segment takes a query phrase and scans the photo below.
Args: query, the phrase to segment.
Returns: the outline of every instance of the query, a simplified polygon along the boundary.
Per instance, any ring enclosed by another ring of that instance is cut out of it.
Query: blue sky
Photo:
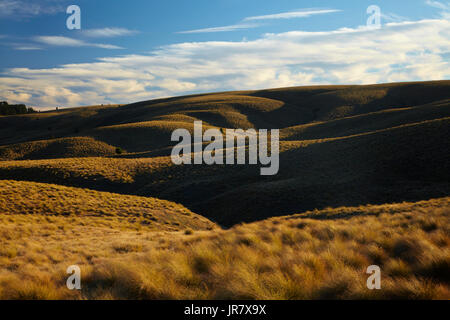
[[[74,106],[106,103],[122,103],[191,93],[320,84],[356,84],[439,79],[450,79],[450,3],[445,1],[419,0],[376,1],[354,0],[330,1],[182,0],[150,1],[86,0],[82,1],[48,0],[0,0],[0,99],[39,107]],[[74,4],[81,8],[81,30],[67,30],[67,7]],[[370,5],[377,5],[381,10],[381,28],[370,28],[365,24],[369,16],[366,11]]]

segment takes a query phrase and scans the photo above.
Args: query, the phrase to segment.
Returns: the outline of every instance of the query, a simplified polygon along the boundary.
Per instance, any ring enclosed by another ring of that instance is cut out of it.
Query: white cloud
[[[450,20],[450,2],[446,3],[439,2],[437,1],[427,0],[426,3],[427,4],[432,7],[434,7],[441,10],[440,12],[440,16],[444,19]]]
[[[399,22],[408,21],[409,19],[405,17],[398,15],[394,13],[383,13],[382,11],[381,16],[384,21],[391,22]]]
[[[34,38],[35,41],[49,45],[55,46],[76,47],[95,47],[107,49],[124,49],[118,46],[107,44],[90,43],[82,40],[68,37],[60,36],[38,36]]]
[[[426,4],[433,7],[446,11],[450,11],[450,3],[444,3],[437,1],[430,0],[426,0]]]
[[[286,12],[274,14],[265,15],[249,17],[245,18],[244,21],[267,20],[278,19],[282,19],[303,18],[308,17],[314,15],[339,12],[342,10],[332,9],[308,9],[306,10],[302,10]]]
[[[126,29],[127,28],[112,28],[106,27],[108,28],[94,29],[84,29],[81,31],[84,36],[91,37],[116,37],[133,35],[138,33],[138,31]]]
[[[42,50],[42,48],[41,47],[26,45],[18,45],[20,46],[15,46],[14,48],[15,50],[28,51],[38,50]]]
[[[23,102],[33,106],[65,106],[88,105],[100,103],[123,103],[197,92],[252,89],[317,84],[361,84],[400,81],[450,79],[450,65],[447,57],[450,52],[450,21],[443,19],[426,20],[389,23],[376,31],[367,27],[349,28],[318,32],[294,31],[276,34],[267,34],[258,39],[250,41],[216,41],[179,43],[161,47],[149,54],[104,57],[94,62],[62,65],[54,68],[37,69],[17,68],[6,70],[1,78],[0,99],[15,102]]]
[[[244,23],[247,21],[267,20],[282,19],[303,18],[315,15],[321,14],[332,13],[341,11],[342,10],[330,9],[306,9],[304,10],[300,10],[268,15],[247,17],[243,19],[243,23],[225,26],[204,28],[192,30],[177,32],[178,33],[183,34],[204,33],[223,32],[237,31],[247,29],[255,28],[261,26],[261,24],[251,23]]]
[[[18,18],[34,16],[41,15],[49,15],[64,12],[64,8],[60,4],[54,3],[58,1],[43,0],[37,1],[11,0],[0,0],[0,17],[6,18],[4,17]]]
[[[182,34],[203,33],[221,32],[225,32],[236,31],[244,29],[255,28],[259,26],[258,24],[237,24],[233,25],[219,27],[215,27],[192,30],[176,32]]]

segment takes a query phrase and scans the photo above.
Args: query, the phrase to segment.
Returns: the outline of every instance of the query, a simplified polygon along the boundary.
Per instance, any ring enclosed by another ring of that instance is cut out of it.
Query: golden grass
[[[29,160],[36,159],[59,158],[87,157],[98,156],[110,156],[115,155],[115,147],[89,137],[74,137],[72,138],[68,138],[54,139],[22,143],[0,147],[0,160]]]
[[[143,172],[151,172],[160,170],[173,165],[169,157],[157,158],[123,159],[116,158],[91,157],[87,158],[73,158],[57,159],[35,160],[11,161],[0,161],[0,167],[6,176],[9,171],[13,173],[14,178],[19,179],[30,177],[38,178],[43,176],[48,177],[53,177],[62,181],[66,180],[69,181],[79,180],[94,181],[102,179],[123,184],[133,183],[136,175]]]
[[[369,86],[317,86],[208,94],[146,101],[124,106],[95,106],[18,116],[0,117],[0,160],[0,179],[0,299],[300,299],[333,298],[381,299],[394,298],[421,299],[449,299],[449,212],[450,202],[449,193],[447,155],[450,110],[448,96],[450,81],[419,83],[385,84]],[[194,120],[202,120],[205,128],[280,128],[280,172],[275,177],[259,177],[259,166],[174,166],[170,160],[171,132],[177,128],[191,129]],[[66,267],[77,263],[82,269],[82,291],[70,291],[65,287]],[[382,290],[367,290],[365,269],[372,264],[380,265],[382,272]],[[180,203],[233,229],[225,230],[176,202]],[[406,203],[356,206],[362,203],[380,203],[434,198],[434,200]],[[123,194],[154,196],[174,200],[168,201]],[[115,155],[115,147],[123,147],[127,154]],[[250,224],[234,225],[241,221],[264,220]],[[294,212],[303,212],[295,215],[273,218]]]
[[[68,225],[68,218],[63,216],[51,217],[51,222],[42,218],[28,219],[35,216],[1,215],[0,298],[5,299],[242,299],[385,299],[393,298],[414,299],[450,299],[449,276],[450,258],[449,197],[422,202],[332,209],[270,219],[256,223],[239,225],[227,230],[171,232],[116,230],[117,225],[94,227],[81,224],[82,219]],[[82,274],[82,291],[70,291],[65,288],[65,269],[71,264],[79,264]],[[381,290],[368,290],[366,268],[373,263],[381,267]]]
[[[207,219],[193,213],[182,205],[167,201],[149,197],[142,197],[109,193],[77,188],[65,187],[57,185],[9,180],[0,180],[0,219],[17,219],[18,216],[23,215],[21,219],[31,224],[41,221],[50,221],[54,218],[61,217],[68,217],[69,221],[73,218],[73,223],[92,226],[98,225],[113,228],[132,228],[133,230],[150,229],[163,231],[168,230],[172,231],[189,228],[197,230],[214,228],[214,224]]]
[[[169,156],[156,156],[148,159],[152,154],[126,154],[119,156],[16,161],[0,161],[0,179],[25,180],[59,184],[111,192],[142,195],[149,195],[182,203],[198,213],[226,226],[245,221],[249,222],[268,217],[330,206],[352,206],[364,203],[382,203],[394,201],[413,200],[441,197],[448,195],[448,162],[444,150],[448,149],[447,131],[450,118],[444,117],[440,119],[427,120],[340,137],[280,142],[280,169],[277,175],[266,179],[259,176],[259,166],[198,165],[188,166],[174,166]],[[131,133],[127,139],[135,139]],[[144,127],[149,123],[143,122]]]

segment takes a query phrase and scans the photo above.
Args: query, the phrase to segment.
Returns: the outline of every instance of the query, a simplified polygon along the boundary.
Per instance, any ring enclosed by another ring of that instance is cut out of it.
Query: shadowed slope
[[[168,157],[145,159],[112,159],[100,158],[22,161],[12,161],[0,163],[0,177],[65,184],[94,189],[153,196],[180,202],[197,212],[227,226],[243,221],[259,220],[277,214],[283,214],[333,206],[391,202],[401,200],[418,200],[449,195],[450,168],[446,151],[450,149],[449,137],[450,119],[444,118],[405,125],[346,137],[314,140],[281,142],[280,171],[276,176],[263,177],[259,175],[259,166],[209,166],[205,165],[187,166],[174,166]]]
[[[409,200],[414,201],[450,195],[449,142],[450,118],[450,81],[431,82],[386,84],[363,86],[318,86],[207,94],[146,101],[119,107],[96,107],[72,109],[26,116],[0,117],[0,143],[6,144],[14,140],[34,140],[39,134],[88,137],[125,149],[130,153],[111,157],[81,158],[75,153],[72,158],[54,160],[12,161],[0,161],[0,179],[25,180],[52,183],[118,193],[151,196],[179,202],[196,212],[227,226],[244,221],[255,221],[276,215],[287,214],[331,206],[348,206]],[[236,165],[196,165],[174,166],[168,156],[174,143],[170,141],[171,132],[180,127],[192,131],[194,120],[202,120],[205,128],[280,128],[280,170],[276,176],[260,176],[259,165],[240,166]],[[49,157],[54,152],[46,151],[42,158]],[[14,146],[4,146],[0,149],[14,149]]]
[[[193,119],[203,120],[212,126],[238,128],[284,128],[316,121],[322,121],[396,108],[413,107],[447,99],[450,91],[450,81],[433,81],[429,82],[385,84],[366,86],[318,86],[208,94],[146,101],[123,106],[109,106],[67,109],[56,112],[48,112],[29,115],[0,117],[0,145],[35,140],[73,136],[90,136],[95,128],[155,120],[180,121],[180,117],[189,122]],[[139,151],[150,151],[151,145]]]

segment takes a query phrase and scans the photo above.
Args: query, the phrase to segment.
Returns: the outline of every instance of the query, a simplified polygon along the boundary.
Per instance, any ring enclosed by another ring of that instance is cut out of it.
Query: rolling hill
[[[339,298],[388,299],[449,299],[450,235],[448,225],[450,214],[450,80],[369,85],[317,86],[202,94],[117,105],[94,106],[0,117],[0,299],[320,299]],[[172,131],[182,127],[193,133],[193,121],[203,120],[203,129],[251,128],[280,130],[280,167],[277,175],[260,176],[260,165],[174,165],[170,159]],[[65,286],[67,265],[79,264],[83,271],[83,290],[69,292]],[[372,264],[380,265],[383,273],[383,291],[367,291],[365,268]]]
[[[48,184],[9,180],[0,180],[0,198],[1,214],[10,216],[25,215],[49,217],[68,217],[81,220],[91,225],[88,221],[103,221],[116,222],[122,227],[129,225],[161,231],[176,231],[188,229],[199,230],[213,229],[215,225],[203,217],[195,214],[181,205],[167,201],[148,197],[143,197],[115,194],[85,189],[80,189]]]
[[[156,197],[181,203],[194,211],[227,227],[240,222],[246,222],[318,208],[404,201],[416,201],[450,195],[450,178],[449,161],[450,81],[385,84],[362,86],[319,86],[208,94],[147,101],[121,106],[101,106],[5,117],[0,117],[0,159],[0,178],[52,183],[101,191]],[[275,177],[262,177],[257,174],[258,166],[174,166],[169,159],[171,148],[175,143],[170,141],[171,132],[177,128],[187,128],[191,133],[194,120],[202,120],[205,128],[280,128],[280,171]],[[114,151],[118,147],[129,152],[118,156]]]
[[[156,231],[144,228],[137,230],[127,223],[123,227],[117,222],[88,220],[46,215],[0,215],[0,233],[2,240],[0,251],[0,299],[284,299],[450,299],[448,270],[450,265],[449,238],[449,197],[427,201],[386,205],[332,208],[273,218],[249,224],[238,225],[228,230],[215,229],[211,231],[180,232]],[[374,263],[382,268],[382,290],[367,290],[365,269]],[[82,271],[82,289],[70,291],[66,287],[66,269],[69,264],[78,264]]]

